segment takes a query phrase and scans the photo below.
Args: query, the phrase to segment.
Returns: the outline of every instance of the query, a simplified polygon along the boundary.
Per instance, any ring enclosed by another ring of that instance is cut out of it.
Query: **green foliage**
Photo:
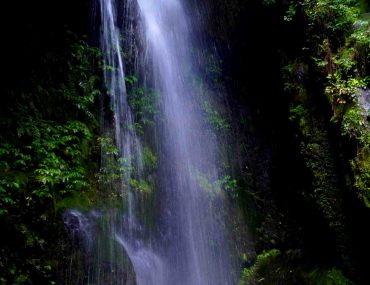
[[[133,164],[132,158],[128,157],[120,157],[119,152],[112,139],[109,135],[98,138],[99,145],[101,149],[103,162],[101,167],[96,176],[98,181],[101,192],[99,195],[103,195],[99,199],[104,207],[108,205],[113,206],[121,207],[123,203],[117,203],[117,198],[125,199],[127,194],[126,190],[131,189],[138,194],[151,194],[154,187],[153,181],[144,179],[137,178],[137,171]],[[148,174],[153,172],[157,167],[158,160],[156,156],[148,146],[143,148],[142,156],[145,171]]]
[[[350,28],[345,29],[347,37],[343,40],[344,44],[335,53],[328,40],[321,56],[324,57],[323,64],[317,63],[317,68],[323,70],[327,75],[327,83],[325,87],[325,93],[332,107],[333,112],[332,121],[340,127],[342,135],[356,141],[358,145],[357,156],[349,162],[352,168],[354,177],[354,186],[357,190],[360,198],[368,205],[368,198],[370,194],[370,184],[367,173],[368,167],[366,162],[370,141],[370,128],[367,117],[368,116],[360,103],[360,97],[362,92],[368,88],[369,81],[366,66],[368,66],[370,49],[369,44],[370,39],[369,22],[358,18],[358,9],[352,2],[344,1],[338,8],[340,12],[340,16],[336,14],[336,19],[339,23],[347,21],[347,27],[351,23]],[[344,15],[349,19],[343,19]]]
[[[208,123],[217,131],[223,131],[230,129],[230,125],[227,119],[216,110],[212,108],[211,104],[207,101],[205,101],[203,105],[203,108],[206,114]]]
[[[288,22],[292,21],[297,11],[297,7],[296,4],[291,4],[288,9],[285,16],[284,15],[284,20]]]
[[[370,146],[370,131],[366,116],[364,116],[364,111],[356,107],[352,107],[347,110],[344,114],[342,120],[342,131],[343,135],[347,135],[352,138],[354,138],[359,141],[360,144],[367,150]]]
[[[344,81],[339,74],[336,73],[328,75],[329,83],[326,87],[325,92],[329,99],[334,105],[350,103],[356,101],[358,92],[359,89],[366,87],[366,84],[364,79],[353,78],[349,78]]]
[[[298,120],[304,116],[306,111],[302,104],[300,104],[296,106],[291,106],[290,110],[290,115],[289,120],[292,121],[296,121],[298,118]]]
[[[347,0],[306,0],[299,3],[292,3],[289,9],[294,10],[300,9],[307,21],[307,40],[306,47],[310,48],[305,57],[306,62],[300,63],[311,67],[311,73],[317,72],[322,77],[316,80],[318,86],[322,85],[323,94],[325,94],[332,109],[332,116],[331,120],[341,132],[343,136],[355,142],[357,146],[357,156],[347,162],[352,167],[353,185],[360,198],[368,205],[370,184],[367,174],[369,170],[367,161],[370,141],[370,128],[368,120],[368,115],[361,104],[361,95],[369,86],[369,79],[368,72],[370,48],[369,44],[370,34],[368,18],[360,16],[360,7],[357,1]],[[301,106],[306,105],[307,112],[311,112],[307,103],[312,99],[307,92],[308,86],[301,82],[297,82],[290,77],[285,84],[290,89],[286,91],[298,93],[301,101],[306,103],[292,106],[291,111],[291,121],[300,116],[300,127],[304,135],[313,133],[307,127],[310,123]],[[294,65],[285,70],[294,74]],[[312,168],[314,164],[310,162],[307,167]],[[314,176],[319,177],[319,172],[325,169],[316,172]],[[313,150],[309,148],[304,152],[308,153]]]
[[[331,143],[331,138],[327,127],[329,123],[316,106],[313,98],[313,94],[309,93],[309,88],[301,82],[297,82],[294,78],[294,72],[295,68],[286,69],[291,75],[289,81],[291,86],[287,91],[293,93],[295,103],[290,106],[290,120],[297,129],[296,136],[300,145],[300,151],[304,160],[307,169],[311,177],[312,187],[312,191],[301,193],[308,203],[314,202],[322,214],[328,225],[335,234],[337,249],[345,263],[348,259],[348,253],[346,250],[347,243],[346,228],[346,221],[342,211],[344,202],[340,184],[341,179],[337,173],[337,164],[335,155]],[[321,96],[325,96],[323,91]]]
[[[324,271],[317,268],[316,268],[307,274],[310,281],[310,284],[321,285],[353,285],[353,283],[345,277],[341,271],[335,268],[332,268],[328,270]]]
[[[263,3],[268,6],[271,5],[276,4],[276,0],[263,0]]]
[[[103,161],[98,173],[96,174],[98,183],[100,184],[103,193],[107,194],[106,191],[109,191],[108,196],[116,197],[116,196],[120,191],[123,186],[124,180],[125,175],[129,175],[133,171],[133,167],[130,163],[128,158],[121,158],[119,155],[119,150],[114,144],[111,136],[107,135],[108,136],[102,136],[98,138],[98,145],[101,150],[102,159]]]
[[[92,191],[71,191],[62,199],[57,202],[56,205],[56,210],[59,211],[63,211],[67,209],[78,209],[83,211],[86,212],[92,209],[96,204],[96,199],[97,199],[96,195],[97,194]]]
[[[357,142],[358,146],[356,157],[350,161],[354,177],[353,187],[357,190],[359,198],[364,201],[365,205],[370,206],[369,201],[370,194],[369,163],[370,129],[368,119],[368,115],[361,104],[360,97],[362,92],[368,88],[369,78],[366,70],[369,60],[369,54],[370,50],[369,43],[370,39],[369,22],[360,20],[355,23],[353,32],[346,41],[345,46],[338,51],[334,58],[336,73],[328,75],[329,85],[326,89],[326,93],[333,106],[334,112],[333,120],[340,125],[343,135],[348,137]]]
[[[238,184],[237,180],[233,178],[229,175],[225,175],[218,180],[218,183],[223,190],[227,193],[233,198],[236,199],[238,196]]]
[[[312,192],[308,193],[301,193],[310,201],[314,201],[321,212],[329,227],[335,232],[337,247],[344,261],[347,259],[346,247],[347,239],[345,231],[346,224],[342,209],[343,207],[343,195],[339,188],[340,182],[337,172],[335,157],[330,142],[330,137],[326,128],[325,121],[313,108],[309,106],[307,97],[301,97],[302,103],[296,107],[291,109],[291,118],[298,128],[300,144],[300,150],[308,171],[311,175],[312,187]]]
[[[280,251],[276,249],[272,249],[272,250],[262,252],[262,253],[258,255],[254,265],[252,267],[243,269],[242,274],[241,281],[240,279],[239,285],[243,285],[259,283],[264,280],[263,279],[264,273],[260,273],[265,271],[266,275],[271,269],[271,267],[269,263],[276,257],[280,255],[281,253]],[[256,281],[258,273],[259,274],[261,274],[260,279]]]
[[[330,35],[334,36],[337,32],[341,32],[350,28],[356,20],[359,13],[359,9],[356,5],[356,1],[352,0],[303,0],[300,4],[307,18],[312,29],[319,31],[319,29],[323,29]]]
[[[149,147],[148,148],[147,146],[143,148],[143,155],[142,153],[143,159],[144,167],[150,172],[156,169],[158,164],[158,158]]]
[[[130,184],[133,189],[137,192],[138,192],[142,193],[147,194],[152,192],[153,186],[149,183],[146,181],[142,179],[138,181],[139,180],[134,179],[130,179]]]
[[[84,166],[84,159],[89,154],[87,150],[88,142],[91,138],[91,133],[87,126],[81,122],[75,121],[71,121],[61,125],[54,122],[41,120],[29,120],[20,123],[17,134],[20,142],[24,142],[24,144],[18,148],[8,143],[0,145],[1,174],[0,179],[0,185],[1,189],[0,202],[1,212],[6,213],[10,209],[5,205],[14,205],[16,201],[22,197],[29,204],[35,203],[32,200],[41,201],[51,199],[57,199],[71,191],[81,190],[88,186],[86,179],[86,170]]]
[[[128,91],[127,99],[130,106],[135,116],[135,125],[133,126],[137,132],[143,134],[144,127],[151,127],[154,123],[154,118],[158,113],[158,108],[159,94],[155,90],[142,87],[138,85],[138,78],[132,75],[124,77],[126,82]]]
[[[369,84],[368,70],[369,66],[369,23],[359,18],[359,10],[354,1],[330,0],[317,1],[304,1],[291,6],[303,16],[306,42],[301,46],[302,50],[297,52],[285,68],[285,91],[291,95],[290,120],[296,129],[296,139],[299,144],[301,153],[312,182],[312,190],[301,193],[308,204],[315,203],[334,236],[337,253],[344,267],[350,268],[354,259],[350,250],[347,214],[344,210],[346,203],[344,196],[351,195],[350,191],[355,189],[360,199],[369,207],[370,189],[369,145],[370,141],[370,128],[362,97],[366,95]],[[294,281],[283,280],[282,284],[352,284],[338,269],[302,267],[293,267],[293,275],[299,278]],[[339,176],[338,165],[342,167],[340,174],[346,172],[344,177]],[[279,284],[276,280],[270,281],[265,284]],[[292,23],[297,18],[292,17]],[[355,150],[358,154],[353,157]],[[273,269],[278,265],[272,264]],[[329,103],[325,107],[325,100]],[[285,269],[279,269],[282,273]]]
[[[358,152],[357,157],[350,161],[352,169],[354,176],[354,186],[358,191],[360,199],[362,199],[367,207],[370,207],[370,151],[367,149],[362,149]]]
[[[277,249],[272,249],[272,250],[262,252],[257,257],[253,266],[243,269],[239,285],[253,285],[258,284],[265,285],[276,284],[293,285],[297,284],[306,285],[353,285],[353,283],[345,277],[341,271],[335,268],[328,269],[324,268],[314,267],[304,262],[304,258],[300,250],[289,250],[284,253]]]
[[[222,62],[218,56],[213,53],[213,52],[206,49],[200,51],[201,53],[202,66],[204,67],[204,74],[213,88],[220,87],[222,83]],[[201,79],[199,78],[199,80],[203,80]]]
[[[239,189],[237,180],[229,175],[225,175],[215,180],[210,178],[206,175],[197,170],[194,170],[193,177],[201,188],[212,196],[215,193],[220,193],[220,192],[228,195],[232,198],[237,198]]]
[[[136,76],[132,75],[127,75],[127,77],[126,75],[124,79],[126,83],[127,84],[128,84],[132,86],[136,84],[138,82],[138,78]]]
[[[102,136],[97,139],[102,153],[105,156],[116,155],[116,157],[119,153],[119,151],[118,149],[114,144],[112,138],[108,135],[106,136]]]
[[[67,35],[65,50],[48,52],[43,58],[39,67],[35,67],[26,84],[6,91],[6,99],[0,109],[0,224],[6,235],[0,254],[0,284],[55,284],[55,269],[57,264],[49,259],[54,257],[59,253],[55,251],[58,241],[59,225],[56,221],[57,210],[67,207],[68,200],[94,190],[94,178],[92,174],[95,170],[93,140],[98,123],[96,119],[97,110],[96,99],[100,93],[97,89],[98,78],[93,71],[93,59],[99,59],[99,52],[73,36]]]
[[[365,20],[358,19],[354,24],[354,29],[353,33],[349,36],[348,41],[349,44],[353,43],[356,49],[360,47],[365,47],[369,44],[370,40],[369,19]]]

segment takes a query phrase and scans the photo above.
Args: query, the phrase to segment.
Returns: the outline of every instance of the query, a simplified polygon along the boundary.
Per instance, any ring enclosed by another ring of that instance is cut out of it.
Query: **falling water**
[[[118,27],[118,21],[119,17],[117,9],[119,7],[115,0],[100,0],[101,18],[101,45],[105,67],[104,75],[110,98],[113,107],[115,139],[120,155],[124,160],[122,167],[126,167],[120,191],[124,192],[126,198],[121,201],[127,205],[127,213],[116,220],[114,218],[109,224],[111,230],[112,238],[124,249],[132,264],[136,277],[136,284],[163,284],[163,268],[162,261],[144,243],[142,239],[142,226],[137,219],[136,214],[137,213],[136,206],[139,202],[137,193],[131,189],[132,179],[141,180],[143,170],[141,146],[136,134],[134,126],[133,115],[127,100],[127,93],[125,83],[124,61],[122,57],[121,32]],[[113,251],[111,259],[115,259],[115,254]]]
[[[162,154],[160,176],[162,180],[162,190],[160,194],[165,203],[166,210],[162,215],[162,227],[166,231],[167,239],[162,243],[161,254],[165,257],[167,273],[164,284],[187,284],[198,285],[232,284],[228,247],[222,222],[223,216],[221,196],[214,188],[212,194],[208,193],[201,187],[195,176],[200,173],[210,180],[217,180],[218,176],[215,141],[213,136],[208,133],[202,115],[202,103],[193,85],[189,81],[188,71],[197,73],[195,63],[191,53],[193,49],[191,40],[192,24],[185,12],[180,0],[137,0],[143,25],[143,32],[142,36],[146,42],[146,53],[149,58],[148,63],[152,65],[154,86],[160,92],[162,99],[162,106],[163,120],[161,136]],[[217,205],[217,209],[210,204]]]
[[[120,266],[129,271],[125,257],[131,265],[138,285],[224,285],[235,284],[229,238],[226,227],[226,212],[224,195],[219,182],[221,161],[218,156],[218,148],[214,134],[205,121],[202,98],[190,78],[201,77],[194,57],[193,26],[182,0],[99,0],[101,24],[101,46],[105,66],[104,77],[113,112],[113,138],[121,156],[130,170],[125,171],[119,189],[123,196],[121,210],[112,209],[103,214],[90,218],[74,210],[69,212],[69,216],[78,221],[72,229],[82,223],[84,239],[89,241],[89,249],[98,253],[89,255],[92,262],[89,270],[95,272],[86,284],[132,284],[129,278],[116,273],[114,278],[100,277],[102,261],[109,264],[112,272],[116,272]],[[152,194],[156,197],[150,201],[132,189],[132,179],[139,181],[145,176],[142,160],[142,143],[135,131],[134,116],[128,103],[125,79],[124,47],[133,51],[137,66],[133,68],[144,85],[153,89],[160,95],[157,103],[159,114],[155,122],[154,140],[159,158],[158,168],[156,172],[157,180]],[[153,228],[148,230],[141,217],[155,215]],[[122,35],[127,35],[126,44],[122,43]],[[107,220],[103,228],[95,225]],[[153,202],[155,210],[148,210]],[[106,161],[102,153],[102,166]],[[103,132],[110,128],[103,127]]]

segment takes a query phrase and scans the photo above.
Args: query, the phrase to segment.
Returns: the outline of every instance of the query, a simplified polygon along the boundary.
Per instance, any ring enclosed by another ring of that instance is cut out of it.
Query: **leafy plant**
[[[259,284],[263,285],[276,284],[281,284],[292,285],[296,284],[309,285],[313,284],[318,285],[353,285],[353,283],[345,277],[341,271],[335,268],[325,268],[313,267],[309,264],[305,264],[300,250],[290,250],[283,252],[277,249],[272,249],[258,254],[255,263],[251,266],[243,269],[239,285],[252,285]]]
[[[99,61],[99,52],[70,34],[65,37],[65,49],[47,52],[40,61],[40,66],[33,69],[24,85],[15,87],[6,93],[8,98],[1,107],[0,121],[0,223],[7,236],[3,241],[0,257],[0,284],[30,284],[36,282],[44,284],[56,284],[55,269],[57,264],[49,260],[59,254],[55,250],[60,242],[60,224],[56,222],[57,210],[63,208],[61,201],[75,195],[84,196],[88,191],[94,192],[94,177],[91,173],[96,170],[94,147],[94,137],[98,123],[96,118],[97,110],[97,97],[100,93],[97,88],[98,78],[94,72],[95,60]]]
[[[152,171],[156,169],[158,164],[158,158],[149,147],[147,147],[147,146],[143,148],[143,160],[144,166],[148,171]]]
[[[207,101],[205,101],[203,105],[203,108],[206,114],[208,123],[216,130],[219,131],[230,129],[230,125],[226,118],[225,118],[216,110],[212,108],[210,103]]]
[[[239,285],[254,284],[259,283],[259,280],[263,281],[263,272],[270,269],[270,264],[272,261],[273,263],[275,258],[281,254],[280,250],[275,249],[270,250],[262,252],[261,254],[257,255],[257,257],[255,263],[252,267],[243,269],[242,274],[241,281],[240,279]]]
[[[141,180],[131,179],[130,180],[130,184],[133,189],[138,192],[147,194],[152,192],[152,185],[151,185],[146,181],[142,179]]]
[[[154,123],[154,117],[158,115],[159,94],[154,90],[149,88],[145,88],[138,85],[138,77],[131,75],[127,75],[125,79],[127,86],[128,92],[127,96],[127,100],[135,116],[135,122],[134,127],[136,131],[142,134],[145,127],[151,127]]]

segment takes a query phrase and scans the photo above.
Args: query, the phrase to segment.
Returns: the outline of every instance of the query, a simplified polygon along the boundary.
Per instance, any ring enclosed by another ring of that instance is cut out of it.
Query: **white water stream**
[[[125,72],[121,36],[124,32],[118,20],[125,17],[137,17],[139,25],[134,36],[142,43],[144,49],[137,53],[137,62],[144,64],[139,69],[151,71],[149,76],[153,88],[160,94],[161,100],[159,111],[162,120],[157,122],[157,137],[152,139],[159,142],[158,186],[154,193],[157,197],[159,210],[155,211],[157,224],[154,231],[147,236],[137,215],[139,199],[129,183],[122,183],[126,185],[122,191],[128,196],[123,202],[127,213],[121,215],[116,213],[107,219],[109,223],[106,232],[110,235],[109,248],[109,258],[101,253],[95,262],[93,282],[101,284],[132,284],[117,275],[113,278],[104,278],[110,282],[97,281],[102,279],[99,267],[102,259],[108,260],[113,272],[119,263],[123,251],[128,256],[133,268],[137,285],[231,285],[237,283],[232,273],[232,267],[222,194],[219,189],[204,189],[197,179],[200,174],[211,182],[220,179],[216,140],[205,123],[201,107],[203,103],[193,85],[188,80],[190,71],[200,77],[192,51],[194,44],[192,38],[193,24],[189,13],[184,9],[185,0],[127,0],[126,6],[136,11],[120,11],[122,6],[121,0],[99,0],[101,23],[101,47],[105,64],[105,81],[112,105],[114,116],[114,139],[121,155],[136,170],[135,174],[126,171],[124,180],[128,182],[133,174],[139,180],[143,171],[141,143],[133,128],[134,120],[127,98],[125,82]],[[98,235],[96,245],[101,246],[105,239],[92,231],[91,235]],[[86,219],[75,211],[71,213],[82,221]],[[146,209],[145,203],[140,206],[141,212]]]

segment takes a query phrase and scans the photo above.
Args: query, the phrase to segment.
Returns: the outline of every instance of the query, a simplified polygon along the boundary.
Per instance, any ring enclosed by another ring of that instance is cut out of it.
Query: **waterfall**
[[[88,240],[88,275],[83,284],[187,285],[220,285],[237,284],[233,271],[233,260],[227,226],[226,198],[220,185],[222,161],[219,156],[217,139],[205,119],[204,105],[206,99],[196,87],[191,78],[202,77],[194,51],[196,43],[192,34],[194,27],[184,0],[99,0],[100,12],[100,43],[103,56],[105,84],[111,107],[113,128],[103,120],[102,133],[112,133],[111,137],[117,147],[124,171],[117,190],[122,204],[121,208],[108,207],[108,211],[85,215],[75,210],[66,214],[65,220],[75,235],[78,231],[74,229],[85,222],[82,232],[84,240]],[[154,90],[158,96],[156,104],[158,114],[154,119],[151,135],[139,135],[135,129],[135,113],[130,107],[125,79],[125,52],[131,56],[131,70],[146,90]],[[143,162],[143,144],[150,143],[158,155],[158,165],[152,193],[145,195],[134,187],[148,177]],[[150,230],[144,220],[153,215]],[[108,164],[106,155],[102,152],[102,166]],[[130,276],[130,270],[134,272],[135,282]],[[103,263],[108,265],[109,269],[103,270]]]
[[[215,190],[211,195],[202,188],[195,177],[198,172],[213,181],[219,179],[216,145],[214,137],[207,131],[201,109],[202,103],[200,96],[189,81],[189,72],[197,73],[195,59],[191,52],[193,50],[191,33],[193,28],[191,20],[185,11],[180,0],[138,0],[139,12],[143,25],[142,35],[146,43],[146,52],[148,68],[153,71],[153,80],[155,89],[160,91],[162,102],[161,110],[164,119],[161,125],[161,151],[162,149],[160,176],[162,180],[161,198],[165,200],[167,209],[162,218],[163,224],[169,237],[161,250],[168,265],[167,269],[166,284],[197,284],[202,285],[213,284],[232,284],[228,247],[224,230],[222,225],[223,213],[222,208],[209,208],[210,200],[215,204],[222,205],[220,193]]]

